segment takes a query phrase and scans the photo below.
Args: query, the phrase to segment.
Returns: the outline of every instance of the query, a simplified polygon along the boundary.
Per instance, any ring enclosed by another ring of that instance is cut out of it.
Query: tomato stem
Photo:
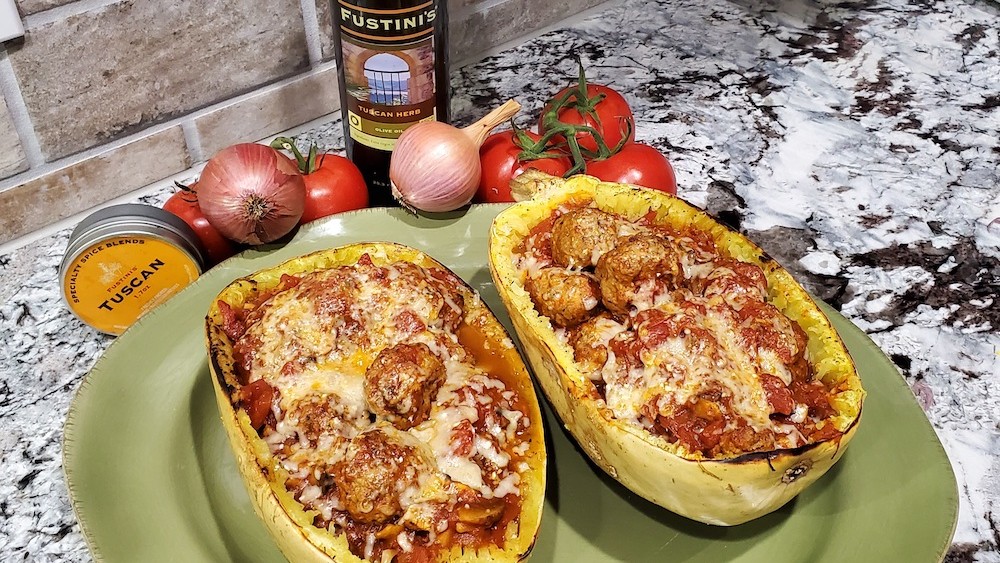
[[[542,135],[537,142],[531,144],[529,138],[516,137],[520,142],[526,139],[529,144],[518,144],[526,151],[519,156],[522,160],[547,157],[552,154],[548,150],[554,150],[558,153],[568,152],[573,165],[565,175],[567,177],[577,173],[585,172],[587,162],[593,160],[605,160],[621,151],[632,135],[633,123],[629,118],[624,120],[624,134],[619,142],[613,147],[608,146],[602,134],[594,127],[583,124],[573,124],[564,122],[559,119],[560,112],[567,108],[571,108],[583,116],[589,117],[597,126],[602,126],[596,106],[606,98],[606,94],[602,92],[589,98],[584,66],[578,56],[578,77],[576,87],[553,99],[547,104],[542,116],[541,123]],[[592,136],[598,150],[593,151],[582,148],[576,136],[581,133]],[[566,143],[554,143],[554,139],[564,138]]]
[[[303,155],[296,145],[294,139],[286,137],[277,137],[270,144],[271,148],[288,151],[292,154],[296,161],[297,166],[300,172],[304,175],[311,174],[317,170],[317,165],[316,160],[318,149],[315,143],[311,144],[308,153],[308,157]]]
[[[180,190],[181,197],[185,202],[190,203],[198,203],[197,192],[192,187],[175,180],[174,183],[176,187]]]
[[[307,171],[303,172],[306,174],[310,174],[314,172],[317,168],[317,154],[318,150],[316,144],[312,143],[309,150],[307,165]]]
[[[540,139],[537,142],[528,135],[525,130],[519,127],[511,119],[510,124],[512,131],[514,144],[522,150],[517,157],[519,161],[527,161],[548,158],[558,158],[566,155],[558,150],[551,150],[561,148],[562,144],[554,144],[550,146],[547,139]]]

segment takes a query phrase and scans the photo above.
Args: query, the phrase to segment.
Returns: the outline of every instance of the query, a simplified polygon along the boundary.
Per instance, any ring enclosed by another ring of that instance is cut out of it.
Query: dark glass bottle
[[[447,59],[447,23],[446,0],[332,0],[336,58],[340,80],[341,108],[348,157],[359,167],[368,185],[370,206],[398,205],[391,194],[388,172],[391,152],[399,135],[410,125],[425,120],[450,121],[450,89]]]

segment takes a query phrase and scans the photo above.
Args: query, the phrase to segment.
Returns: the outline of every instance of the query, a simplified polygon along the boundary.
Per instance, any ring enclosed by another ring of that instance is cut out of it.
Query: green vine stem
[[[175,180],[174,184],[178,189],[182,199],[188,203],[198,203],[197,191],[190,186]]]
[[[592,97],[588,96],[585,71],[581,61],[577,59],[579,71],[576,86],[550,102],[543,111],[540,128],[545,132],[537,142],[533,142],[525,135],[516,137],[527,154],[528,159],[544,158],[541,154],[551,155],[550,150],[567,153],[573,165],[564,176],[585,172],[587,161],[604,160],[620,152],[632,134],[633,124],[631,120],[626,119],[624,133],[621,140],[613,147],[609,147],[599,131],[590,125],[564,123],[559,118],[560,112],[568,108],[575,110],[582,116],[590,117],[597,125],[602,126],[596,107],[606,96],[602,92]],[[576,136],[581,133],[588,134],[594,139],[597,150],[592,151],[581,148]],[[556,139],[566,139],[557,143]]]
[[[271,148],[279,150],[284,150],[291,153],[295,159],[299,170],[304,175],[312,174],[318,169],[322,162],[317,163],[318,147],[313,143],[311,145],[307,156],[303,155],[296,145],[294,139],[286,137],[277,137],[270,144]]]

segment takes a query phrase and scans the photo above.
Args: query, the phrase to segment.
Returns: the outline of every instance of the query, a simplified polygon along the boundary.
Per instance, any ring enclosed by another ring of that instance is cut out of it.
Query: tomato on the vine
[[[676,195],[677,189],[675,173],[668,159],[654,147],[640,143],[626,143],[619,152],[604,160],[594,160],[587,163],[586,173],[608,182],[613,182],[633,184],[662,191]]]
[[[206,268],[209,268],[235,254],[238,250],[237,244],[224,237],[219,231],[208,222],[200,208],[197,197],[197,182],[189,186],[178,184],[179,190],[168,198],[164,204],[163,209],[177,216],[190,226],[197,236],[206,255]]]
[[[367,186],[362,174],[355,164],[349,159],[333,153],[318,153],[316,145],[312,145],[307,155],[303,155],[291,138],[279,137],[270,143],[272,148],[289,151],[293,156],[304,180],[306,193],[304,210],[300,222],[302,224],[337,213],[368,207],[369,199]]]
[[[552,103],[566,97],[572,96],[572,100],[557,109],[555,117],[562,123],[571,125],[591,127],[599,134],[607,147],[613,149],[625,140],[629,142],[634,140],[634,118],[630,106],[622,95],[610,87],[598,84],[586,84],[585,99],[581,99],[581,89],[579,85],[563,88],[543,109],[537,126],[542,135],[551,128],[551,123],[547,122],[546,114],[552,110]],[[596,154],[599,150],[599,145],[590,131],[577,131],[575,136],[581,149]],[[554,140],[558,143],[561,139],[557,136]]]
[[[479,150],[482,169],[480,183],[474,201],[486,203],[513,202],[510,186],[510,181],[531,167],[554,176],[562,176],[569,170],[571,163],[567,157],[554,155],[531,159],[519,158],[527,151],[517,143],[515,131],[507,130],[489,135]],[[537,142],[541,136],[528,131],[519,131],[533,142]]]

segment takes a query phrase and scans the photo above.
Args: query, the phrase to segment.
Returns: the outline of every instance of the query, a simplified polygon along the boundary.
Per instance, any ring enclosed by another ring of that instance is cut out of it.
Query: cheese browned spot
[[[568,320],[535,299],[539,314],[551,316],[557,337],[572,350],[579,369],[593,381],[600,400],[616,417],[679,445],[689,456],[726,459],[750,452],[792,448],[829,437],[830,391],[813,374],[806,353],[806,335],[799,326],[768,302],[767,278],[759,266],[727,256],[707,235],[694,229],[682,230],[655,225],[649,216],[635,222],[582,204],[577,207],[561,207],[534,229],[518,248],[514,261],[529,292],[540,272],[564,270],[575,276],[593,275],[599,284],[601,301],[597,304],[564,302],[575,293],[570,285],[547,284],[546,291],[562,296],[559,312],[587,308],[588,314]],[[594,261],[582,260],[588,252],[582,243],[593,243]],[[573,279],[549,274],[549,280]],[[564,233],[578,233],[573,240]]]
[[[346,536],[354,555],[376,560],[394,553],[395,562],[424,561],[433,550],[448,548],[453,540],[474,547],[504,540],[493,528],[519,510],[521,477],[530,469],[524,461],[529,448],[529,418],[525,399],[486,368],[472,351],[481,334],[466,324],[466,309],[486,307],[458,289],[459,280],[447,271],[400,261],[377,266],[366,254],[356,263],[283,278],[278,287],[242,304],[242,309],[227,311],[227,333],[238,352],[237,377],[244,387],[270,390],[270,413],[256,413],[259,433],[288,477],[285,485],[306,510],[315,511],[315,524]],[[258,405],[236,390],[237,404]]]

